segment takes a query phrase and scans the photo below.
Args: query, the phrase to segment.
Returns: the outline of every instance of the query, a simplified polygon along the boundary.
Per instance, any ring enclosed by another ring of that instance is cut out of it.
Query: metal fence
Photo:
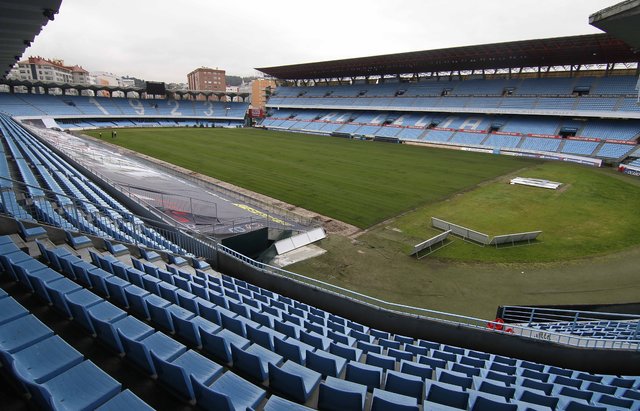
[[[99,235],[139,246],[149,246],[140,240],[146,238],[153,240],[149,233],[150,228],[168,241],[194,255],[210,259],[215,259],[217,255],[215,241],[176,224],[172,225],[138,216],[131,213],[97,204],[61,193],[56,192],[3,177],[0,177],[1,184],[2,212],[15,218],[26,219],[32,218],[37,222],[54,226],[64,229],[91,235]],[[28,188],[40,190],[44,195],[37,197],[33,197]],[[59,199],[67,199],[64,206],[60,205]]]

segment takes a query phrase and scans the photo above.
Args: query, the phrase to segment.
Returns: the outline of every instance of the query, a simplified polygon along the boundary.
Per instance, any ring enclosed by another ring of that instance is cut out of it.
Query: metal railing
[[[542,307],[514,306],[503,306],[502,311],[502,318],[508,323],[514,323],[543,330],[551,329],[569,334],[588,333],[600,334],[598,338],[640,340],[640,315],[617,313],[548,308]]]
[[[37,222],[80,233],[101,236],[138,246],[163,249],[167,252],[172,252],[161,245],[154,233],[191,254],[209,259],[216,259],[216,246],[215,241],[178,225],[172,225],[164,223],[74,197],[0,176],[2,184],[2,213],[15,218],[25,217],[25,212]],[[34,197],[29,193],[29,188],[44,191],[44,196]],[[67,198],[66,205],[62,206],[55,199]],[[13,197],[15,201],[8,201]]]

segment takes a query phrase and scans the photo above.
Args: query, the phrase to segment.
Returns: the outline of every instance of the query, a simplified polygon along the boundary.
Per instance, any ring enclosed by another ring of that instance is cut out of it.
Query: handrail
[[[135,235],[129,235],[126,231],[121,231],[122,235],[130,238],[121,237],[118,241],[144,247],[148,247],[139,241],[137,236],[143,234],[143,228],[135,220],[139,220],[145,228],[152,229],[167,240],[195,255],[215,259],[215,246],[209,238],[197,234],[178,226],[171,225],[99,204],[77,198],[64,193],[60,193],[41,187],[28,184],[24,182],[1,176],[0,181],[8,181],[12,183],[12,187],[2,187],[2,192],[12,191],[16,197],[23,198],[27,208],[39,199],[44,199],[52,204],[56,202],[47,197],[55,198],[54,196],[66,197],[71,201],[71,205],[62,206],[58,205],[58,209],[67,211],[71,216],[89,218],[97,224],[96,228],[104,232],[103,225],[117,222],[111,217],[116,214],[124,221],[131,223],[131,229]],[[44,192],[44,196],[34,198],[26,191],[17,188],[26,187],[36,188]],[[89,214],[78,204],[86,204],[94,207],[99,211]],[[3,214],[15,215],[17,210],[11,210],[11,204],[4,204]],[[75,230],[84,234],[95,235],[95,233],[84,229],[76,225]],[[51,222],[39,219],[36,213],[30,213],[35,220],[44,224],[51,224]],[[62,224],[63,219],[67,219],[62,215],[58,215],[59,219],[55,222]],[[176,254],[170,250],[161,250],[164,252]]]

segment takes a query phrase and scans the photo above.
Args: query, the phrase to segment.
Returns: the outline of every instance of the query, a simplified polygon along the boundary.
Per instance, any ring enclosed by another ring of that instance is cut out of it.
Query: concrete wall
[[[626,352],[598,349],[587,349],[570,347],[553,343],[494,332],[487,329],[475,329],[428,319],[414,315],[384,309],[363,303],[287,278],[271,274],[254,267],[246,265],[223,253],[218,253],[218,266],[219,270],[259,286],[374,328],[394,333],[463,347],[552,365],[595,373],[640,375],[640,352]]]

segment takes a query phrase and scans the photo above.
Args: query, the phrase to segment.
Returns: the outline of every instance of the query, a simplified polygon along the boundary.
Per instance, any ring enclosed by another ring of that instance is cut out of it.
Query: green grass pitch
[[[354,239],[331,235],[319,245],[329,251],[322,256],[287,267],[293,271],[389,301],[492,319],[498,304],[576,304],[634,302],[640,292],[637,268],[640,263],[640,212],[640,180],[613,171],[569,164],[449,150],[348,140],[335,138],[250,129],[118,129],[118,137],[110,142],[370,230]],[[411,246],[439,232],[428,226],[432,215],[493,235],[543,229],[542,241],[535,245],[502,249],[484,248],[455,239],[451,244],[421,261],[407,256]],[[558,191],[508,185],[509,179],[514,175],[550,179],[566,184]],[[98,131],[88,133],[97,138]]]
[[[411,210],[397,220],[397,226],[406,236],[406,248],[437,233],[429,227],[430,216],[435,216],[493,235],[536,230],[543,230],[542,244],[532,247],[496,251],[460,244],[442,250],[437,257],[468,261],[519,262],[565,260],[623,249],[640,241],[640,215],[635,207],[640,201],[640,189],[632,179],[603,170],[569,164],[479,153],[352,140],[254,129],[171,128],[119,129],[117,139],[107,141],[337,219],[364,229]],[[565,183],[564,189],[556,191],[507,184],[509,176],[516,172],[520,176],[544,178]],[[88,133],[95,137],[98,131]]]

